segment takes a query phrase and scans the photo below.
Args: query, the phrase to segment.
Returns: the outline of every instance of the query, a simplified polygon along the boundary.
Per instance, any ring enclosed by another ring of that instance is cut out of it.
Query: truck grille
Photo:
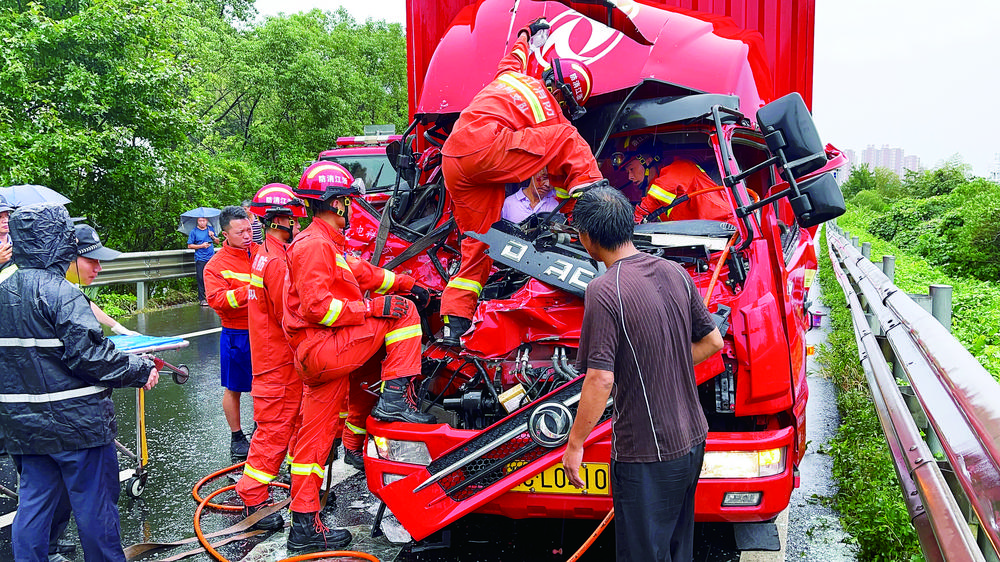
[[[520,426],[526,427],[490,451],[445,475],[437,483],[452,500],[461,501],[469,498],[486,489],[508,475],[516,472],[531,462],[543,456],[551,450],[536,443],[527,432],[526,424],[532,412],[541,405],[551,402],[564,402],[580,393],[584,377],[579,378],[545,396],[528,407],[515,412],[500,422],[467,441],[459,447],[434,460],[427,469],[435,477],[454,464],[501,439]],[[602,416],[599,423],[611,418],[612,410],[609,406]],[[569,408],[575,418],[577,407],[574,403]]]

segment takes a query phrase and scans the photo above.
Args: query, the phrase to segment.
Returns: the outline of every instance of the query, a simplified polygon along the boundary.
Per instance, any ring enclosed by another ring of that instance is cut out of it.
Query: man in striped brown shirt
[[[684,561],[693,559],[694,494],[700,472],[708,428],[699,400],[693,366],[721,350],[724,342],[689,275],[679,264],[639,252],[632,243],[633,208],[621,192],[610,188],[596,188],[582,195],[573,212],[573,220],[580,233],[580,240],[591,256],[607,265],[607,271],[588,285],[578,358],[579,370],[587,372],[576,417],[562,462],[571,483],[581,488],[585,485],[579,475],[584,442],[604,410],[609,395],[613,395],[611,482],[616,521],[617,560]]]

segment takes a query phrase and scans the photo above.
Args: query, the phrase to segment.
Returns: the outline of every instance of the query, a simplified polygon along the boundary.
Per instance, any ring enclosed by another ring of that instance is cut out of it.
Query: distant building
[[[869,145],[861,152],[859,161],[852,161],[852,166],[858,166],[866,164],[872,169],[878,167],[888,169],[892,171],[901,178],[905,175],[906,171],[920,171],[921,166],[919,157],[913,155],[907,156],[902,148],[890,147],[886,145],[876,149],[874,145]]]
[[[994,157],[994,161],[991,167],[989,174],[989,180],[995,182],[1000,183],[1000,153],[995,153]]]

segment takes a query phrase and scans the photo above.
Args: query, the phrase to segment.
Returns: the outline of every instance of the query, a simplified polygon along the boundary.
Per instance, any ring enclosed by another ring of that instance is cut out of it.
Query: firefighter
[[[265,507],[269,499],[268,484],[275,479],[297,429],[303,385],[292,364],[293,355],[282,328],[286,271],[286,249],[299,230],[298,219],[306,215],[304,203],[296,198],[289,186],[278,183],[262,186],[249,205],[250,212],[260,217],[265,228],[264,241],[253,258],[248,295],[249,334],[252,357],[253,381],[251,392],[257,428],[253,435],[242,478],[237,483],[236,490],[244,504],[244,518]],[[273,513],[256,522],[254,529],[279,530],[285,525],[281,513]]]
[[[287,250],[287,287],[283,325],[294,354],[294,365],[303,382],[302,417],[292,460],[292,525],[288,538],[288,549],[344,547],[352,538],[347,530],[326,528],[319,516],[319,491],[334,438],[335,422],[348,389],[349,375],[364,365],[375,354],[385,349],[381,375],[383,392],[371,415],[381,420],[431,424],[436,418],[421,412],[414,406],[411,386],[413,378],[420,373],[421,324],[413,304],[405,298],[388,293],[412,293],[417,300],[426,301],[429,295],[407,275],[399,275],[344,255],[351,197],[358,194],[351,176],[344,167],[332,162],[316,162],[306,169],[295,192],[306,203],[313,220]],[[366,290],[379,295],[373,299],[364,298]]]
[[[500,62],[495,79],[477,94],[460,116],[442,149],[442,169],[446,186],[454,205],[454,215],[459,231],[485,233],[501,216],[506,183],[521,183],[546,167],[559,198],[579,195],[584,187],[602,181],[602,176],[589,146],[563,113],[567,112],[571,118],[579,117],[593,89],[593,80],[588,68],[582,62],[557,58],[537,77],[526,74],[530,39],[535,40],[538,34],[547,33],[548,25],[542,18],[519,30],[513,50]],[[469,328],[483,284],[487,279],[492,261],[486,255],[486,244],[466,236],[461,242],[462,261],[459,271],[452,277],[442,295],[441,312],[444,328],[442,345],[461,346],[460,338]]]
[[[240,401],[242,393],[251,391],[252,377],[247,308],[250,281],[251,257],[257,250],[257,245],[251,241],[252,231],[246,212],[239,206],[226,206],[220,215],[220,225],[225,235],[226,241],[204,268],[206,296],[210,306],[218,313],[222,324],[222,334],[220,340],[221,384],[224,388],[223,399],[223,411],[231,432],[231,456],[234,461],[245,460],[249,451],[249,443],[241,428]]]
[[[615,166],[626,170],[629,180],[646,193],[635,209],[634,220],[636,224],[658,218],[662,220],[680,220],[703,219],[722,221],[732,221],[731,207],[721,190],[705,192],[695,195],[696,192],[717,188],[717,183],[711,179],[701,166],[690,160],[677,157],[667,165],[661,165],[661,158],[653,153],[651,146],[641,146],[630,157],[617,152],[612,158]],[[674,202],[677,198],[685,195],[692,196],[690,200],[679,202],[665,213],[659,213],[652,218],[648,215]]]

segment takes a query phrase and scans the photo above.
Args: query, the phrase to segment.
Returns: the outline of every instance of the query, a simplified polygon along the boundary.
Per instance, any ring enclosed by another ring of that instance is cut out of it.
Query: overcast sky
[[[995,130],[1000,104],[1000,2],[993,0],[817,0],[813,113],[823,141],[844,149],[862,150],[868,145],[901,147],[909,155],[919,156],[924,167],[933,167],[957,152],[977,175],[988,175],[1000,147]],[[333,11],[341,4],[360,21],[373,18],[405,23],[404,0],[256,0],[261,15],[298,12],[316,7]]]

